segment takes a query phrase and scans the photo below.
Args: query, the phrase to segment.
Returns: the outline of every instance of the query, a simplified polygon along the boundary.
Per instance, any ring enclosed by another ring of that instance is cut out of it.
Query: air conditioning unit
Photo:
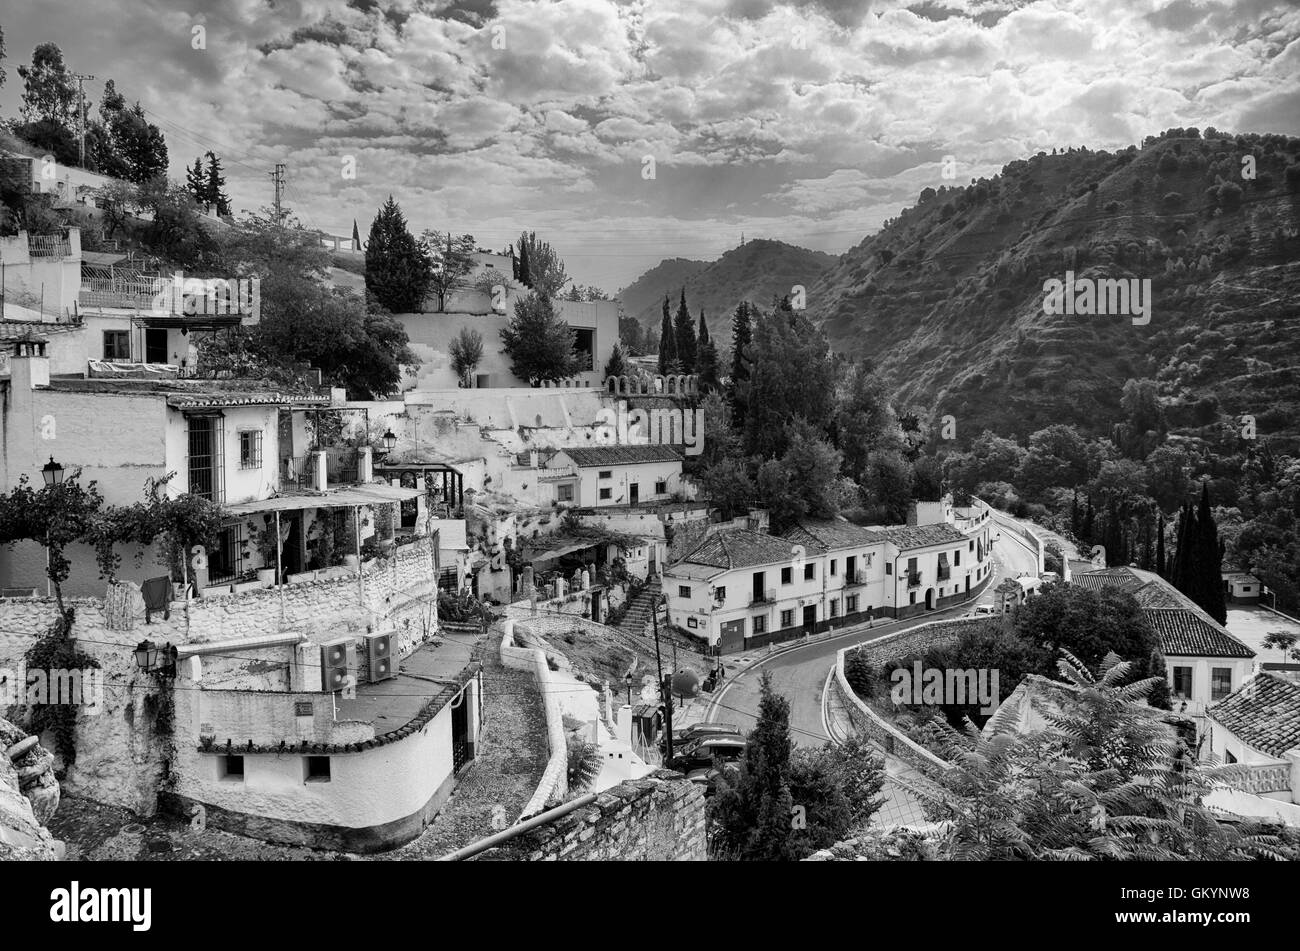
[[[345,687],[352,668],[350,652],[350,643],[347,639],[322,645],[320,649],[322,682],[322,690],[329,692],[340,690]]]
[[[369,665],[369,673],[368,682],[375,683],[397,676],[396,661],[394,656],[392,634],[371,634],[366,636],[367,653]]]

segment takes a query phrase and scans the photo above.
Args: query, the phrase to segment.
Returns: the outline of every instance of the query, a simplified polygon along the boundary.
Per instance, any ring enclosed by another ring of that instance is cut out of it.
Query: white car
[[[996,606],[989,604],[976,605],[974,609],[966,614],[965,616],[969,618],[989,617],[996,616],[998,613]]]

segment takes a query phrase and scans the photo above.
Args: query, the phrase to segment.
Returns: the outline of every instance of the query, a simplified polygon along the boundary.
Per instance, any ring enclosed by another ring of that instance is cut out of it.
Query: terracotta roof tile
[[[1246,744],[1270,756],[1280,758],[1288,751],[1300,745],[1300,685],[1268,672],[1261,672],[1245,682],[1239,689],[1208,709],[1208,716],[1234,734]]]

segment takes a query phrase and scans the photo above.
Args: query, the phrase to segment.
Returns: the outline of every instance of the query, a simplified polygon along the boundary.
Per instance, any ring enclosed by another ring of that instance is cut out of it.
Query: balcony
[[[868,577],[866,571],[860,568],[856,568],[851,571],[846,571],[844,577],[844,587],[850,587],[866,585],[868,582]]]
[[[951,568],[947,565],[940,565],[937,570],[937,580],[942,581],[949,579],[951,575]]]
[[[907,584],[909,588],[919,587],[921,585],[922,575],[920,571],[906,572]]]
[[[359,476],[359,462],[360,450],[350,447],[330,447],[323,450],[325,454],[327,478],[330,485],[341,484],[356,484],[360,481]]]
[[[763,592],[755,592],[750,604],[751,606],[762,604],[775,603],[777,599],[777,595],[775,589],[770,589]]]
[[[1227,783],[1238,790],[1256,795],[1263,795],[1290,790],[1290,763],[1276,763],[1274,764],[1262,764],[1235,768],[1232,772],[1236,774],[1225,778]]]
[[[305,491],[323,491],[324,486],[316,484],[318,480],[317,475],[318,470],[315,453],[308,453],[301,456],[282,459],[281,467],[281,479],[283,488],[294,488]]]

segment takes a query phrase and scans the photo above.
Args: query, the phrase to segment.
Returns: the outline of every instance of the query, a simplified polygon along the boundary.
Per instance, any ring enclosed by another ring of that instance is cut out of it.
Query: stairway
[[[621,632],[638,637],[643,637],[652,620],[653,607],[661,593],[661,584],[657,577],[649,582],[629,603],[627,611],[617,627]]]

